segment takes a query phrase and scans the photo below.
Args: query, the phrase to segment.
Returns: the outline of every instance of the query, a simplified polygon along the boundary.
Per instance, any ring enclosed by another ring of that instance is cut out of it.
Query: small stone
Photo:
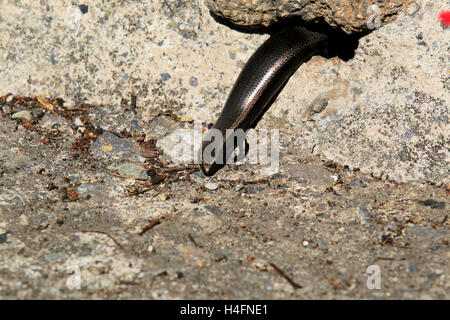
[[[44,259],[49,262],[53,262],[61,259],[65,257],[66,255],[64,253],[58,252],[60,253],[54,253],[48,254],[44,256]]]
[[[0,244],[6,243],[7,242],[7,238],[8,232],[6,232],[1,234],[0,235]]]
[[[171,77],[171,75],[167,73],[162,73],[160,74],[163,81],[166,81],[170,79]]]
[[[181,128],[176,130],[170,134],[161,139],[156,142],[156,147],[162,150],[164,155],[168,156],[172,162],[176,165],[188,164],[192,163],[193,157],[193,153],[185,150],[193,150],[194,146],[194,135],[193,131],[187,129]]]
[[[255,188],[253,185],[248,185],[247,190],[247,194],[254,194],[256,193]]]
[[[82,120],[81,122],[80,117],[79,119],[78,117],[74,119],[74,125],[78,127],[82,127],[83,125]]]
[[[217,183],[213,183],[209,182],[211,183],[206,183],[204,187],[208,190],[211,191],[213,191],[217,189],[218,188],[218,184]]]
[[[118,137],[112,133],[108,132],[105,132],[94,141],[89,148],[90,153],[94,155],[94,157],[99,158],[104,158],[118,160],[126,160],[135,159],[137,154],[135,151],[136,147],[134,146],[134,142],[123,138]]]
[[[198,79],[196,77],[192,76],[189,81],[189,84],[194,87],[197,87],[198,85]]]
[[[80,4],[79,7],[80,11],[84,14],[86,14],[88,11],[88,5]]]
[[[373,294],[372,295],[376,297],[380,297],[378,298],[384,297],[385,294],[383,293],[385,292],[375,291],[371,293]]]
[[[85,184],[80,184],[76,189],[77,193],[81,196],[92,196],[96,193],[101,193],[103,190],[101,186],[102,185],[87,183]]]
[[[141,166],[138,165],[130,162],[118,165],[114,164],[107,167],[108,170],[116,170],[120,175],[138,178],[141,179],[148,179],[148,176],[146,172],[147,170]]]
[[[294,208],[294,210],[293,215],[295,219],[296,219],[302,216],[302,215],[305,211],[305,208],[303,206],[299,205]]]
[[[159,199],[162,201],[168,200],[170,197],[169,195],[165,194],[161,195],[160,195]]]
[[[433,209],[445,209],[445,203],[443,200],[442,202],[436,201],[432,199],[426,199],[428,200],[418,201],[419,204],[430,207]]]
[[[306,241],[302,241],[304,242],[302,243],[304,247],[307,247],[309,245],[309,241],[305,240]]]
[[[217,216],[221,216],[222,215],[222,211],[218,208],[215,206],[207,205],[203,207],[212,213]]]
[[[193,118],[191,116],[187,115],[182,115],[181,118],[181,122],[193,122]]]
[[[30,121],[32,120],[32,115],[29,111],[25,110],[14,113],[11,117],[13,119],[20,119]]]
[[[262,262],[255,262],[254,265],[258,270],[263,271],[267,271],[268,269],[268,268],[267,264],[266,264]]]
[[[349,185],[352,187],[356,186],[358,187],[365,188],[366,186],[365,184],[358,180],[355,179],[351,181]]]
[[[198,172],[196,172],[194,173],[189,176],[191,181],[192,181],[198,184],[203,184],[205,181],[205,179],[200,176],[202,174]]]
[[[9,95],[6,99],[7,104],[8,103],[12,101],[14,97],[13,95]]]
[[[330,176],[329,171],[325,168],[321,166],[308,164],[291,164],[286,166],[284,170],[286,175],[289,175],[291,178],[314,185],[323,187],[327,187],[335,182]]]

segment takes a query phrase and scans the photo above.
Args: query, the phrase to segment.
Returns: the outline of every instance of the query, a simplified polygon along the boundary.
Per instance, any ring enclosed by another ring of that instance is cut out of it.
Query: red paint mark
[[[441,11],[439,15],[439,19],[443,25],[448,26],[450,26],[450,10],[443,10],[445,11]]]

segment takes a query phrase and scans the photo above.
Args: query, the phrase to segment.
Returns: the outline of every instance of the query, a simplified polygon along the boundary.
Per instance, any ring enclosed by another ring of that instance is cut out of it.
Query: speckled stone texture
[[[299,0],[295,1],[287,0],[238,0],[234,1],[222,0],[204,0],[208,7],[214,14],[223,18],[238,26],[251,28],[263,26],[268,26],[282,19],[293,17],[300,17],[305,21],[323,20],[330,25],[341,29],[348,33],[360,32],[368,29],[368,23],[374,23],[373,19],[374,13],[378,13],[379,21],[381,25],[393,21],[396,17],[399,11],[403,9],[410,10],[414,10],[406,7],[414,1],[412,0],[393,0],[387,1],[365,0],[356,1],[348,0],[318,0],[314,1],[306,0]],[[367,9],[373,5],[377,5],[380,11],[372,11]]]

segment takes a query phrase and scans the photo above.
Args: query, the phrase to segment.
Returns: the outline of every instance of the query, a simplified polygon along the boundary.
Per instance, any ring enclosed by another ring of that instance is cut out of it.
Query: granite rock
[[[351,1],[349,0],[319,0],[315,1],[303,0],[294,1],[284,0],[239,0],[235,1],[219,0],[205,0],[206,6],[216,15],[230,22],[235,25],[242,27],[252,28],[271,25],[283,19],[294,17],[299,17],[306,22],[313,21],[324,20],[327,24],[341,29],[347,33],[359,32],[379,27],[386,23],[393,21],[400,10],[406,10],[411,11],[415,10],[415,4],[410,7],[413,1],[409,0],[376,1],[372,0]]]

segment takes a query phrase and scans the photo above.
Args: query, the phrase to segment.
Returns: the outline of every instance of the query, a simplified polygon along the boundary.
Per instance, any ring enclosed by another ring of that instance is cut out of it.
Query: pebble
[[[376,291],[371,293],[373,294],[372,295],[376,297],[384,297],[385,293],[384,295],[384,292],[380,292]]]
[[[258,270],[263,271],[267,271],[268,269],[267,263],[266,265],[264,262],[255,262],[254,265]]]
[[[222,215],[222,211],[217,207],[215,206],[207,205],[203,207],[208,210],[210,212],[216,215],[216,216],[220,216]]]
[[[71,136],[73,135],[73,131],[69,122],[64,118],[50,113],[46,113],[42,118],[39,123],[42,128],[49,130],[56,133],[58,132],[67,134]]]
[[[143,179],[148,179],[148,176],[146,172],[147,170],[141,166],[138,165],[130,162],[129,162],[121,164],[117,165],[118,164],[113,164],[107,167],[107,169],[117,171],[120,175],[138,178]]]
[[[24,111],[20,111],[13,114],[11,118],[14,119],[20,119],[30,121],[32,120],[32,114],[27,110],[22,110]]]
[[[7,238],[8,232],[6,232],[1,234],[0,235],[0,244],[6,243],[7,242]]]
[[[86,183],[87,184],[82,184],[77,187],[76,189],[77,193],[81,196],[85,196],[89,195],[92,196],[96,193],[101,193],[103,189],[102,190],[102,186],[98,184],[94,184]]]
[[[294,218],[296,219],[302,216],[302,214],[305,212],[305,208],[303,206],[299,205],[295,207],[293,213]]]
[[[126,139],[120,138],[113,134],[109,132],[105,132],[94,141],[89,148],[89,151],[97,158],[104,158],[120,160],[120,159],[127,160],[131,158],[135,158],[136,154],[133,150],[133,144]]]
[[[160,74],[163,81],[166,81],[170,79],[171,77],[171,75],[167,73],[162,73]]]
[[[204,185],[207,190],[213,191],[217,189],[218,188],[218,184],[217,183],[213,183],[209,182],[211,183],[207,183]]]
[[[350,183],[350,185],[351,187],[356,186],[363,188],[368,187],[365,184],[358,180],[352,180]]]
[[[198,79],[196,77],[192,76],[189,81],[189,84],[194,87],[197,87],[198,85]]]
[[[181,122],[192,122],[193,120],[193,118],[191,116],[187,115],[182,115],[180,119],[181,119]]]
[[[247,188],[247,194],[254,194],[256,193],[255,188],[253,185],[248,185]]]
[[[53,262],[63,258],[66,256],[64,253],[58,252],[60,253],[54,253],[48,254],[44,256],[44,259],[49,262]]]
[[[432,199],[426,199],[428,200],[418,201],[418,203],[424,206],[427,206],[432,208],[433,209],[445,209],[445,203],[443,200],[442,202],[436,201]]]
[[[78,117],[74,119],[74,125],[78,127],[82,127],[83,125],[83,124],[80,118],[78,118]]]
[[[190,175],[191,182],[192,181],[199,184],[203,184],[205,181],[205,179],[200,176],[202,174],[198,172],[196,172]]]

